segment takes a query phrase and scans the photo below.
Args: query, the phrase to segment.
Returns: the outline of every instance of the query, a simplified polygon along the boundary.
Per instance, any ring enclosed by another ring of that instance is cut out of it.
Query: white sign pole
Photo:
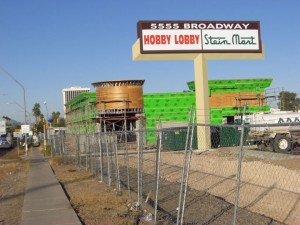
[[[194,60],[194,69],[195,85],[196,107],[196,113],[197,123],[210,125],[209,97],[208,88],[208,76],[207,61],[204,54],[199,54]],[[210,126],[197,126],[197,141],[199,150],[205,150],[211,148],[210,131]]]
[[[27,138],[27,134],[29,134],[30,130],[30,125],[21,125],[21,131],[24,135],[25,133],[25,148],[26,156],[28,155],[28,151]]]

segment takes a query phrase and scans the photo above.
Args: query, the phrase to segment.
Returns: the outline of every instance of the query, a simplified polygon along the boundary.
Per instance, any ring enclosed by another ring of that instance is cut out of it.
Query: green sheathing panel
[[[223,108],[210,108],[210,120],[211,124],[222,124],[222,121],[223,117],[230,116],[241,115],[243,112],[243,107],[225,107]],[[246,112],[247,114],[251,114],[257,112],[269,112],[270,110],[270,106],[265,106],[261,107],[257,106],[248,106]]]
[[[162,93],[148,94],[144,94],[144,109],[146,120],[146,130],[155,130],[158,119],[159,116],[162,122],[175,121],[179,121],[188,122],[188,116],[190,107],[195,105],[195,92],[182,92],[178,93]],[[154,143],[156,140],[156,132],[148,132],[146,137],[147,143]]]
[[[73,100],[68,101],[66,105],[70,107],[71,109],[72,110],[76,110],[74,109],[85,107],[87,103],[95,103],[96,101],[96,93],[94,92],[84,92],[82,93],[81,93],[72,99]]]
[[[169,92],[165,95],[161,93],[162,94],[144,94],[144,108],[146,119],[146,130],[155,130],[158,119],[159,116],[162,122],[180,121],[187,122],[190,106],[195,106],[195,97],[194,93],[172,93],[172,96]],[[226,107],[222,108],[210,108],[210,118],[211,124],[222,124],[223,117],[230,116],[240,115],[243,111],[243,107]],[[261,107],[255,106],[247,106],[247,114],[261,111],[266,112],[270,111],[270,107],[268,106]],[[146,139],[147,143],[152,143],[156,142],[156,132],[147,132]],[[176,106],[171,105],[175,102]]]
[[[214,93],[225,93],[244,92],[253,92],[260,93],[265,91],[265,88],[269,87],[271,85],[272,79],[232,79],[228,80],[210,80],[208,81],[209,89],[209,95],[213,94]],[[194,81],[192,81],[187,83],[189,90],[194,91],[195,89],[195,85]]]
[[[76,134],[89,132],[91,133],[94,132],[95,128],[96,125],[92,119],[96,117],[96,110],[95,106],[96,102],[96,93],[94,92],[83,92],[85,93],[81,93],[66,104],[70,109],[71,110],[68,115],[68,119],[67,123],[69,124],[70,131],[73,133],[78,133]]]

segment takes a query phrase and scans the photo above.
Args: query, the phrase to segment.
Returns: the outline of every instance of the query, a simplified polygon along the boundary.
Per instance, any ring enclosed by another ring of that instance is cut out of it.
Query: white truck
[[[0,120],[0,135],[6,134],[6,120]]]
[[[271,147],[272,150],[276,152],[287,152],[300,145],[300,112],[284,111],[272,111],[274,112],[262,113],[255,113],[249,116],[248,119],[250,123],[250,128],[247,140],[257,145],[259,149],[263,150],[267,147]]]
[[[0,123],[0,149],[3,149],[12,148],[14,143],[13,144],[13,139],[11,134],[9,133],[7,133],[7,121],[5,120],[1,120]]]

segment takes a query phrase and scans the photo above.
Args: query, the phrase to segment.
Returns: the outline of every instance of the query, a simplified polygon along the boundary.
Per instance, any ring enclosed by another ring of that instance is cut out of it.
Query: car
[[[40,146],[40,140],[39,139],[35,134],[32,139],[32,145],[33,147],[37,147]]]
[[[0,137],[0,148],[7,149],[11,148],[15,145],[14,144],[12,137],[9,133],[5,134],[2,134]]]

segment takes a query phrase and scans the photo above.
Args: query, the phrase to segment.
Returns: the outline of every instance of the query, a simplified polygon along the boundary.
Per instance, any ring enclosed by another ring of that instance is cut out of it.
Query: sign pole
[[[26,125],[21,125],[21,133],[25,135],[25,148],[26,156],[28,155],[28,151],[27,138],[27,134],[29,134],[30,130],[30,125],[24,124]]]
[[[195,86],[196,108],[196,113],[197,123],[202,124],[210,124],[209,98],[208,87],[208,76],[207,61],[204,54],[199,54],[194,60],[194,66]],[[197,141],[199,150],[205,150],[211,147],[210,133],[210,126],[197,126]]]

